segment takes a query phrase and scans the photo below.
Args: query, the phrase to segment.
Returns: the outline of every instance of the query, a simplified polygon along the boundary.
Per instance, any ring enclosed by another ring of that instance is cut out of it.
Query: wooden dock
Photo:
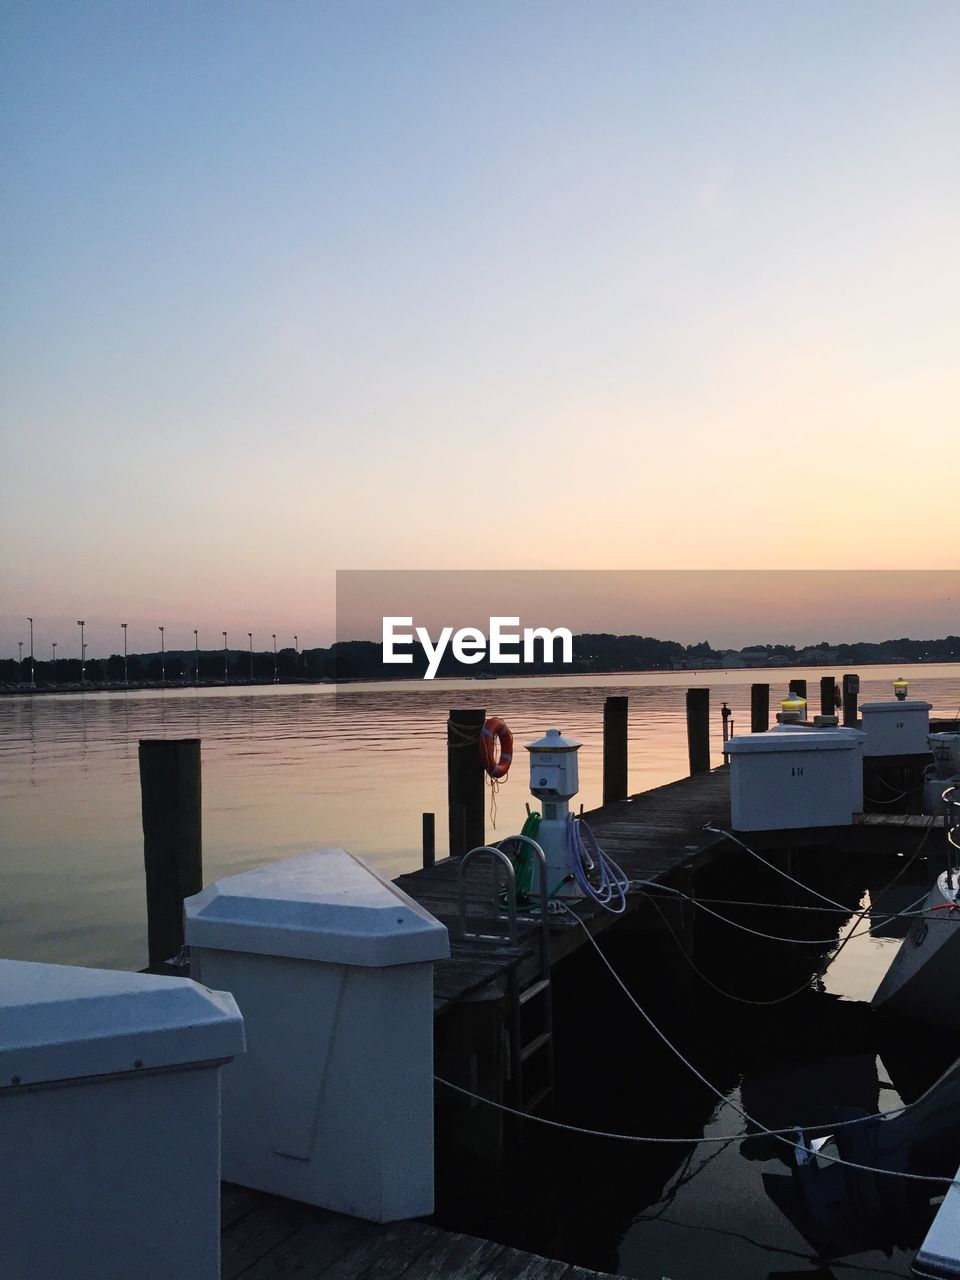
[[[222,1197],[222,1280],[366,1280],[602,1280],[616,1280],[608,1275],[530,1254],[501,1244],[442,1229],[417,1220],[386,1224],[372,1223],[224,1183]]]
[[[703,829],[707,823],[729,826],[729,791],[727,770],[723,767],[651,790],[583,814],[603,848],[617,861],[631,880],[667,881],[675,872],[723,844],[723,837]],[[513,948],[500,941],[461,940],[458,935],[458,858],[437,862],[433,867],[397,877],[395,883],[446,925],[451,933],[451,958],[435,965],[435,1014],[439,1014],[491,984],[502,983],[519,967],[522,982],[529,980],[537,969],[541,923],[519,917],[519,947]],[[561,915],[550,918],[550,963],[554,963],[584,943],[581,929],[571,918]],[[471,875],[466,897],[469,911],[480,913],[491,899],[480,871]],[[607,928],[616,919],[592,903],[578,902],[575,910],[594,932]]]
[[[730,832],[729,769],[721,766],[583,813],[601,847],[620,865],[631,881],[647,881],[683,889],[687,872],[706,865],[722,852],[737,849],[735,844],[707,826]],[[435,1016],[493,984],[504,988],[514,973],[522,986],[533,979],[539,966],[540,922],[518,917],[519,947],[513,948],[495,938],[462,940],[458,936],[458,859],[448,857],[429,868],[399,876],[395,883],[446,925],[451,933],[451,957],[435,965]],[[912,851],[927,825],[942,828],[944,819],[929,820],[914,814],[858,814],[850,826],[751,832],[743,834],[744,841],[759,852],[820,846],[885,853]],[[550,965],[585,943],[581,927],[562,914],[550,918]],[[593,933],[602,932],[619,920],[594,904],[579,900],[574,908]],[[481,913],[492,897],[479,872],[472,873],[466,896],[469,911]],[[627,912],[638,910],[647,897],[640,890],[630,895]]]

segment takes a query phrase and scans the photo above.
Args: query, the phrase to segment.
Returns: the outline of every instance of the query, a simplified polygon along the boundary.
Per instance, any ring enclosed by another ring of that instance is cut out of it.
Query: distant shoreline
[[[490,683],[500,678],[487,673],[439,675],[429,682],[415,676],[403,677],[392,674],[334,678],[327,677],[268,680],[183,680],[120,682],[96,682],[31,685],[27,682],[0,684],[0,696],[44,696],[85,693],[125,693],[179,691],[194,689],[240,689],[280,687],[347,686],[358,684],[399,683],[429,687],[456,681],[471,680],[481,684]],[[605,677],[625,677],[640,675],[688,676],[701,679],[749,671],[757,674],[757,683],[766,683],[759,678],[766,671],[838,670],[836,664],[797,663],[770,667],[648,668],[600,671],[504,672],[503,678],[554,679],[561,674],[580,678]],[[928,663],[916,660],[898,662],[885,659],[877,662],[861,662],[856,665],[861,669],[902,666],[906,669],[947,666],[960,667],[960,660],[936,659]]]

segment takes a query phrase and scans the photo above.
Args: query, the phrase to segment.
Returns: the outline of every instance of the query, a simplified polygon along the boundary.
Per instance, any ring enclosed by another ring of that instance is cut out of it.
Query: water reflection
[[[369,856],[390,875],[417,865],[421,812],[435,811],[441,853],[445,829],[445,719],[451,705],[483,705],[507,719],[519,745],[555,725],[581,739],[581,799],[587,808],[599,802],[601,782],[601,708],[608,693],[630,695],[630,785],[635,791],[655,786],[685,774],[684,690],[694,682],[712,687],[715,762],[720,763],[720,703],[727,700],[737,728],[748,727],[750,682],[769,679],[774,696],[796,672],[741,671],[442,683],[201,690],[0,698],[0,879],[0,953],[12,957],[130,966],[143,962],[144,918],[137,746],[139,737],[199,736],[203,742],[204,862],[206,879],[277,857],[335,843]],[[960,675],[950,666],[914,670],[910,693],[928,698],[942,714],[953,714],[960,699]],[[518,829],[528,797],[521,753],[513,776],[497,795],[498,831]],[[885,696],[898,669],[873,669],[862,684],[862,697]]]

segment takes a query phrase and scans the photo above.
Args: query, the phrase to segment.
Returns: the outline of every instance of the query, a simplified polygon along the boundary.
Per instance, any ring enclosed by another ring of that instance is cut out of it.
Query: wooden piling
[[[426,869],[435,865],[435,815],[431,812],[423,812],[422,817],[422,867]]]
[[[790,692],[800,697],[806,702],[808,698],[807,687],[807,680],[802,678],[794,678],[789,681],[789,688]],[[809,704],[806,711],[809,716]]]
[[[149,968],[161,972],[166,962],[177,957],[184,943],[183,920],[183,900],[202,890],[201,788],[201,744],[199,739],[173,739],[169,740],[139,740],[139,762],[147,903]]]
[[[691,774],[710,771],[709,708],[710,688],[690,688],[686,694],[686,708],[689,768]]]
[[[461,856],[467,852],[465,814],[465,807],[461,804],[452,804],[449,810],[449,857]]]
[[[753,683],[751,687],[751,732],[766,732],[769,728],[770,704],[770,683]]]
[[[843,726],[857,728],[858,724],[858,712],[859,678],[858,674],[844,674],[842,680],[843,720]]]
[[[603,804],[625,799],[628,794],[628,698],[624,696],[610,696],[605,699],[603,713]]]
[[[485,843],[484,809],[485,805],[484,781],[485,773],[479,750],[479,736],[487,715],[483,709],[451,709],[447,724],[447,758],[450,855],[464,852]],[[463,805],[463,834],[456,828],[454,805]],[[465,847],[459,847],[461,838]]]
[[[835,681],[832,675],[820,677],[820,713],[825,716],[830,716],[836,714],[836,709],[834,693]]]

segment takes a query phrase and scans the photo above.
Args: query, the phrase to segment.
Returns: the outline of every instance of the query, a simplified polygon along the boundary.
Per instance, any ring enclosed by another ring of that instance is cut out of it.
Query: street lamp
[[[77,623],[80,629],[81,651],[80,659],[81,661],[81,685],[83,685],[85,678],[85,651],[86,647],[84,637],[85,620],[78,620]]]
[[[250,655],[250,680],[253,681],[253,641],[252,632],[248,632]]]
[[[30,680],[31,686],[35,686],[34,642],[33,629],[33,617],[27,617],[30,629]]]
[[[160,633],[161,645],[161,684],[165,684],[165,642],[164,635],[165,627],[159,624],[158,629]]]
[[[225,629],[222,633],[224,644],[224,680],[225,684],[229,682],[228,669],[227,633]]]
[[[18,641],[19,653],[19,657],[18,661],[19,665],[19,683],[22,684],[23,680],[22,659],[23,641]]]
[[[198,637],[198,629],[194,627],[193,632],[195,639],[195,687],[198,686],[199,680],[199,660]]]
[[[272,635],[273,642],[274,664],[274,683],[278,683],[277,654],[277,640],[276,635],[274,632]]]
[[[128,687],[128,660],[127,637],[127,628],[128,624],[122,621],[121,626],[123,633],[123,656],[124,682]]]
[[[56,685],[56,656],[57,642],[52,642],[53,664],[52,682]]]

